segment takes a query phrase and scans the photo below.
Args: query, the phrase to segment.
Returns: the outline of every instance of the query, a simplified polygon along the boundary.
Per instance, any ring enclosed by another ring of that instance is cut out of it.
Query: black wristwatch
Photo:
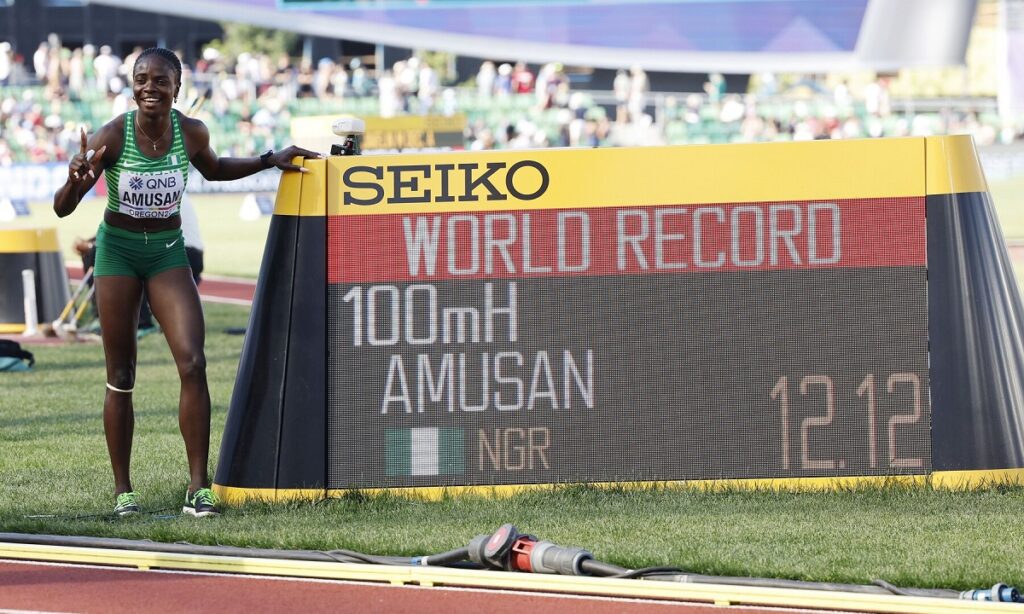
[[[264,169],[274,166],[269,162],[270,157],[275,153],[273,149],[269,149],[258,157]]]

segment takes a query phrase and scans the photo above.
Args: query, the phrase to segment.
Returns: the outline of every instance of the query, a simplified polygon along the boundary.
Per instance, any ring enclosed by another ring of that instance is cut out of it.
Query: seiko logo
[[[550,183],[550,177],[546,168],[537,161],[523,160],[508,166],[505,162],[423,165],[355,166],[346,169],[343,175],[344,193],[343,205],[373,206],[381,203],[398,204],[461,202],[507,200],[510,196],[523,201],[536,199],[545,193]],[[429,189],[422,185],[428,181],[437,190]],[[393,193],[385,199],[388,183]]]

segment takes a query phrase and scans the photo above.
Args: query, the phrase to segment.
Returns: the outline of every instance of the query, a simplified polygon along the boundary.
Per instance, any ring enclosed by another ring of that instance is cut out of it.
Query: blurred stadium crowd
[[[344,113],[388,117],[405,114],[467,115],[466,148],[477,149],[565,146],[607,146],[739,142],[972,133],[979,145],[1014,142],[1024,135],[1000,121],[993,104],[941,106],[921,101],[897,104],[889,96],[888,80],[884,76],[854,87],[840,77],[806,76],[794,87],[782,88],[773,75],[756,75],[745,94],[728,93],[723,75],[709,75],[702,92],[658,93],[649,91],[647,75],[641,67],[618,71],[611,91],[576,91],[561,64],[549,63],[533,72],[527,65],[483,61],[477,74],[459,83],[445,83],[436,68],[415,55],[376,72],[358,61],[309,60],[244,53],[230,60],[210,46],[193,65],[185,65],[179,107],[185,110],[205,91],[210,97],[196,114],[209,125],[215,148],[223,155],[246,156],[288,143],[291,117]],[[106,46],[68,49],[53,35],[28,58],[15,54],[9,43],[0,42],[0,165],[62,161],[77,150],[79,125],[94,130],[131,106],[130,71],[141,48],[120,59]]]

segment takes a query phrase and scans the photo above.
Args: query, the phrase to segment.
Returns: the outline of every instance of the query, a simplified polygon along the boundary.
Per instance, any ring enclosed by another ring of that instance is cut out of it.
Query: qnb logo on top
[[[345,188],[343,205],[371,206],[381,204],[397,204],[438,203],[517,200],[528,201],[541,197],[550,186],[550,173],[544,165],[534,160],[523,160],[510,165],[502,162],[419,165],[353,166],[345,169],[342,179]]]
[[[118,192],[119,211],[134,218],[164,218],[169,217],[177,212],[185,186],[185,177],[180,170],[140,173],[122,172],[119,178]]]

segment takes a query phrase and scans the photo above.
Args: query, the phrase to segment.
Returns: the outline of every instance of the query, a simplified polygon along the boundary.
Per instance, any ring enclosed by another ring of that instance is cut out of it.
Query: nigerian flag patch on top
[[[446,475],[464,473],[464,436],[462,428],[418,428],[386,429],[386,474],[390,476],[409,475]]]

